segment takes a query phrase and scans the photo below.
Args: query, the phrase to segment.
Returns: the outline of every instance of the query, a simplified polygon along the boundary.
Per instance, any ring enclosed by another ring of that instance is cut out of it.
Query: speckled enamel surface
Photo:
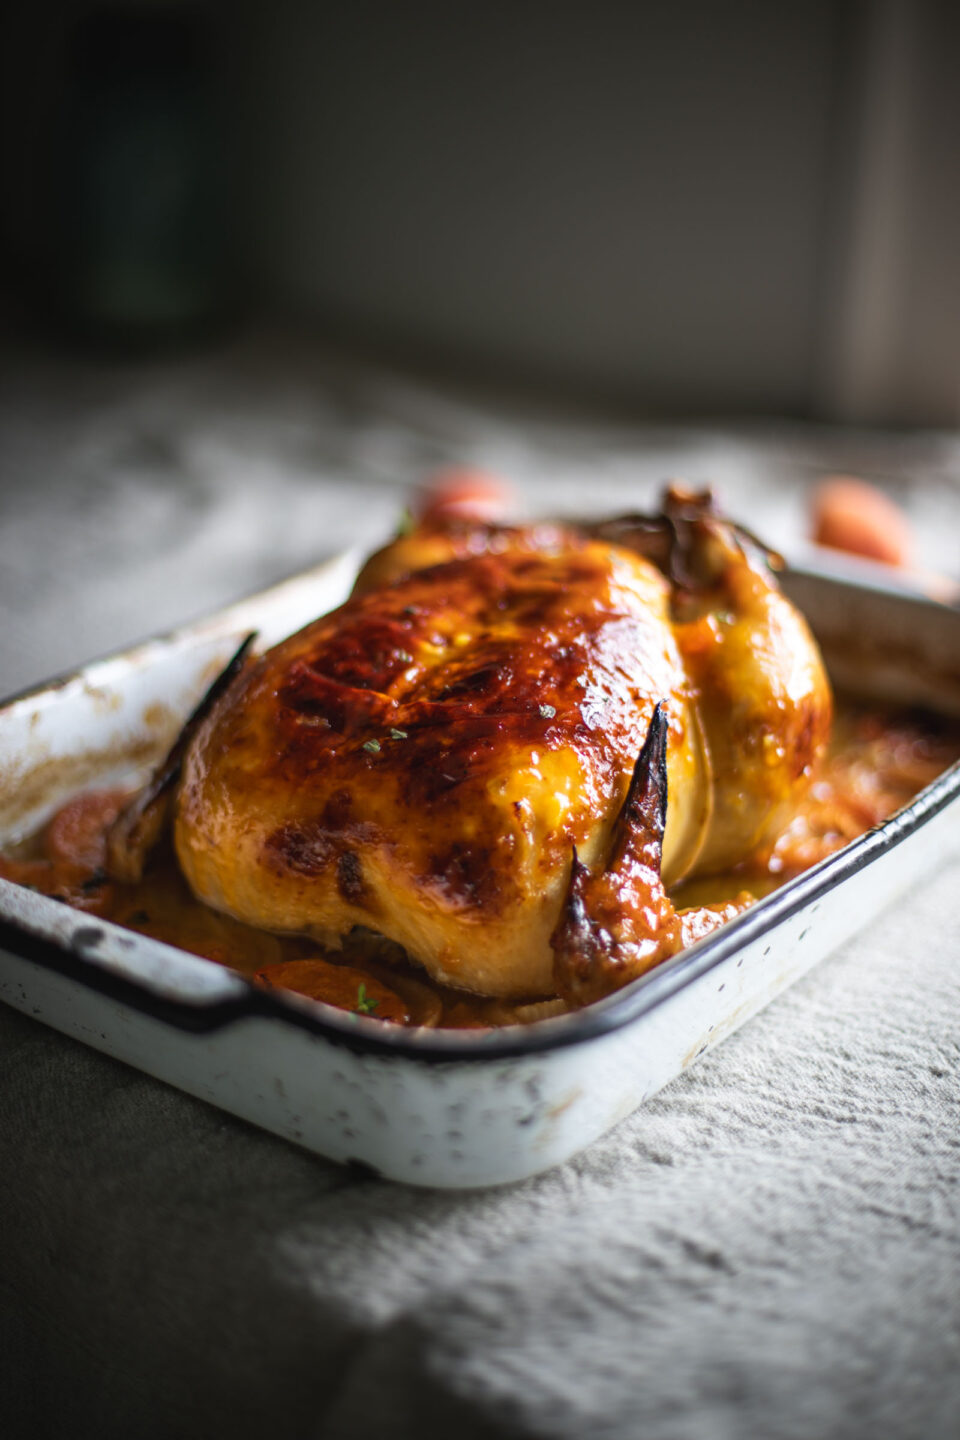
[[[588,1011],[500,1035],[397,1034],[388,1041],[376,1021],[315,1007],[308,1001],[268,1001],[225,969],[69,910],[42,896],[0,881],[0,998],[48,1023],[175,1085],[336,1160],[357,1162],[408,1183],[457,1187],[505,1183],[550,1167],[586,1146],[807,970],[959,843],[956,810],[960,779],[951,771],[893,820],[620,995]],[[259,609],[265,629],[280,635],[316,603],[325,583],[316,575],[280,595],[266,596],[189,632],[97,666],[63,685],[33,693],[0,713],[3,743],[24,765],[85,755],[118,759],[121,737],[137,730],[159,693],[176,689],[186,707]],[[917,602],[874,596],[874,607],[893,625],[904,608],[903,629],[919,636],[910,658],[916,673],[959,648],[960,615],[920,605],[927,628],[917,631]],[[808,604],[822,604],[825,622],[837,614],[837,594],[814,579],[809,582]],[[41,808],[8,820],[7,834],[38,819]],[[327,577],[332,594],[345,583],[343,571]]]

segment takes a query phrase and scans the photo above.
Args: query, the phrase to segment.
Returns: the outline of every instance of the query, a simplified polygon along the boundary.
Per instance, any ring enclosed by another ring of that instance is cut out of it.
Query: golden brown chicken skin
[[[331,945],[357,924],[375,930],[402,944],[437,979],[488,995],[523,996],[552,993],[553,957],[549,941],[567,882],[573,845],[587,858],[598,852],[623,793],[658,697],[670,696],[677,802],[671,813],[667,863],[678,876],[688,868],[701,835],[703,776],[698,734],[689,711],[681,659],[667,619],[668,586],[655,569],[628,551],[571,535],[545,552],[513,548],[418,571],[390,586],[358,596],[258,660],[214,711],[187,756],[174,834],[180,863],[194,891],[207,902],[266,930],[306,932]]]
[[[350,601],[248,665],[215,704],[187,748],[176,806],[175,845],[183,872],[199,899],[250,924],[335,945],[357,925],[395,940],[436,979],[480,994],[515,998],[555,994],[579,1004],[622,985],[733,912],[675,915],[664,887],[701,867],[735,864],[775,823],[775,813],[804,787],[829,731],[830,696],[815,647],[801,619],[727,531],[704,522],[709,564],[696,593],[676,584],[631,544],[559,525],[514,529],[466,524],[413,532],[369,562]]]

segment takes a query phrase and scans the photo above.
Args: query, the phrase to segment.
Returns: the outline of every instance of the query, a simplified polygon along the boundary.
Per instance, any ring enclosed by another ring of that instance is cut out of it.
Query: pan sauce
[[[140,883],[120,884],[104,878],[105,831],[128,796],[119,791],[91,791],[74,798],[36,836],[0,861],[0,874],[85,911],[231,967],[266,984],[288,988],[346,1009],[394,1023],[458,1028],[499,1026],[539,1019],[567,1008],[561,1000],[532,998],[527,1004],[490,1000],[443,987],[427,979],[397,947],[371,934],[353,931],[341,952],[322,954],[313,940],[272,936],[212,911],[193,897],[178,870],[171,848],[163,851]],[[830,753],[809,794],[775,842],[730,873],[699,878],[678,887],[672,898],[682,906],[718,903],[746,889],[759,899],[891,815],[960,756],[960,724],[925,715],[839,701]]]

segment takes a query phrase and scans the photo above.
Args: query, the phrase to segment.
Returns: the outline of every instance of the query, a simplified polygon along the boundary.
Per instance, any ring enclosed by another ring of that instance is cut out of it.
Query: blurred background
[[[960,402],[959,7],[934,0],[809,0],[803,4],[738,3],[453,5],[442,3],[319,5],[300,0],[229,4],[11,0],[3,22],[2,232],[12,301],[20,311],[117,339],[200,334],[203,324],[285,312],[340,340],[471,371],[559,386],[639,407],[779,412],[881,422],[954,423]]]
[[[960,571],[955,534],[942,523],[955,499],[960,388],[960,7],[942,0],[549,4],[361,3],[8,0],[0,25],[2,316],[0,440],[5,565],[36,609],[38,570],[83,577],[71,648],[48,636],[58,662],[247,590],[315,557],[319,546],[378,539],[403,487],[438,465],[465,463],[502,470],[535,505],[645,502],[666,473],[722,482],[728,504],[759,510],[778,543],[806,526],[804,493],[823,470],[856,468],[916,513],[926,564]],[[105,572],[133,555],[144,604],[120,603]],[[171,555],[183,573],[170,591]]]
[[[380,544],[424,479],[455,470],[503,477],[526,514],[654,508],[665,479],[714,486],[724,507],[788,556],[804,558],[825,476],[854,475],[874,487],[840,514],[909,587],[960,582],[960,11],[956,0],[589,0],[348,0],[4,0],[0,8],[0,696],[218,608],[344,548]],[[19,1018],[1,1044],[0,1164],[10,1177],[0,1253],[0,1412],[12,1437],[18,1412],[49,1417],[23,1434],[192,1435],[216,1412],[215,1434],[281,1433],[284,1399],[317,1435],[330,1413],[360,1417],[350,1435],[436,1433],[403,1425],[439,1398],[447,1435],[535,1433],[957,1438],[956,868],[809,987],[593,1153],[534,1189],[447,1201],[423,1192],[405,1210],[396,1192],[268,1149],[188,1099],[120,1073]],[[256,1280],[275,1255],[283,1271],[274,1290]],[[17,784],[16,757],[0,754],[5,785]]]

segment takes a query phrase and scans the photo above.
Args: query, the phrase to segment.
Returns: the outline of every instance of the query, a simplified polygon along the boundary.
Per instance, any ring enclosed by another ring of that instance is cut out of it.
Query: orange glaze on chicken
[[[632,546],[556,525],[520,529],[464,524],[422,528],[372,558],[351,601],[251,663],[219,699],[186,748],[173,831],[178,861],[195,895],[217,910],[273,933],[307,935],[332,948],[359,925],[395,942],[437,982],[495,998],[560,995],[581,1004],[622,985],[737,909],[677,916],[663,888],[702,868],[730,868],[773,834],[784,813],[801,798],[828,737],[832,702],[816,645],[764,567],[698,497],[679,497],[670,524],[687,528],[699,579],[693,592],[672,582]]]
[[[688,869],[701,835],[705,770],[679,652],[667,620],[668,586],[640,557],[597,542],[574,539],[545,554],[518,549],[453,561],[359,596],[257,661],[214,713],[187,756],[175,828],[177,856],[192,887],[207,903],[268,930],[306,932],[330,946],[357,924],[395,939],[439,981],[484,994],[507,996],[551,994],[553,958],[549,942],[566,884],[573,845],[588,860],[599,853],[659,696],[672,696],[674,797],[667,848],[667,869],[678,876]]]
[[[130,795],[112,790],[74,796],[17,854],[0,857],[0,875],[139,932],[223,963],[274,987],[282,987],[362,1015],[412,1026],[485,1027],[526,1022],[564,1011],[564,1000],[518,1003],[471,995],[431,983],[397,950],[365,932],[354,932],[336,954],[319,952],[317,945],[302,937],[281,938],[210,910],[190,893],[165,842],[152,853],[145,875],[135,881],[110,881],[106,875],[108,830]],[[698,917],[707,916],[707,928],[744,885],[759,897],[821,860],[904,804],[960,755],[960,728],[926,716],[909,716],[841,703],[829,754],[816,782],[798,804],[782,832],[731,872],[688,880],[672,891],[673,904],[699,907],[680,911],[683,943],[689,944],[705,932]]]

